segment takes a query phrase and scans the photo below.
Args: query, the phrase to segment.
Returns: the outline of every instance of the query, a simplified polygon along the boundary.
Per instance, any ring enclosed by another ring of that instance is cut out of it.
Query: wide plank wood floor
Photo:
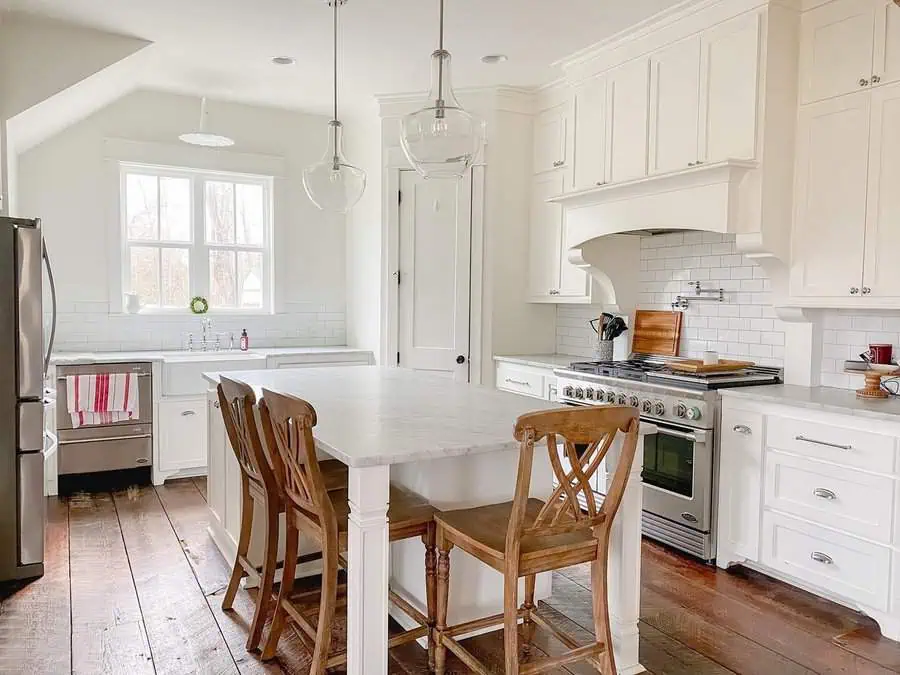
[[[230,571],[207,535],[206,483],[202,478],[171,482],[159,488],[146,487],[48,500],[46,576],[28,584],[8,584],[0,590],[0,673],[45,675],[122,673],[132,675],[152,674],[307,673],[308,657],[298,640],[287,631],[274,661],[265,665],[243,648],[255,598],[240,590],[233,612],[222,612],[220,604]],[[641,663],[654,675],[775,675],[900,673],[900,645],[880,637],[875,623],[861,615],[740,567],[727,573],[704,566],[659,545],[644,542],[640,644]],[[547,619],[584,641],[593,639],[588,569],[580,565],[555,574],[553,595],[539,610]],[[425,652],[413,643],[391,652],[390,675],[427,673]],[[502,636],[497,632],[470,639],[466,645],[498,673],[502,672]],[[561,653],[563,647],[539,630],[529,647],[523,646],[523,660]],[[553,673],[585,675],[594,671],[584,666],[570,666]],[[451,659],[450,673],[462,675],[470,671]],[[339,625],[337,639],[343,638],[344,626]]]

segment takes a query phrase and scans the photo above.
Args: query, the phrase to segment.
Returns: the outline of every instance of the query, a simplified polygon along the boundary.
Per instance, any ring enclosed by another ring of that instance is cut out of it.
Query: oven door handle
[[[669,435],[678,438],[690,441],[694,443],[706,443],[707,439],[707,435],[705,431],[698,430],[691,432],[686,432],[680,431],[667,427],[656,424],[660,434]]]

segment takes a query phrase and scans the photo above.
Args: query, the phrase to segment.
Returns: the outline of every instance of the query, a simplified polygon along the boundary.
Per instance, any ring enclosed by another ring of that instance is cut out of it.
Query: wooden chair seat
[[[511,517],[514,501],[480,507],[437,513],[433,516],[449,542],[501,572],[505,571],[506,529]],[[582,530],[541,537],[525,536],[521,538],[520,551],[519,576],[525,576],[559,568],[562,562],[566,566],[595,560],[597,553],[597,540],[591,530]],[[534,498],[528,498],[523,520],[524,527],[532,527],[545,505],[544,501]],[[562,522],[576,522],[569,516],[563,516]]]

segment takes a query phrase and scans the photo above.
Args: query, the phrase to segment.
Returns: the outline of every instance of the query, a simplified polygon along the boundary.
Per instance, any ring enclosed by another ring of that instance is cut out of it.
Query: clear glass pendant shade
[[[303,184],[308,196],[315,205],[322,210],[345,213],[352,209],[360,199],[365,191],[367,178],[365,171],[349,163],[343,155],[342,144],[343,127],[339,121],[334,120],[329,123],[329,140],[328,147],[321,161],[305,169],[303,173]]]
[[[476,161],[484,140],[484,124],[481,119],[463,109],[455,97],[451,82],[451,55],[445,50],[436,50],[432,56],[432,87],[429,94],[430,106],[403,117],[401,129],[401,143],[406,156],[417,172],[426,178],[460,178]]]

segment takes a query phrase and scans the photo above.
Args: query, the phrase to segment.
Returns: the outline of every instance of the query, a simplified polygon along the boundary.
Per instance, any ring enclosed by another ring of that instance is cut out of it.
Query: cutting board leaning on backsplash
[[[634,324],[632,328],[632,352],[636,353],[666,356],[678,356],[681,334],[683,313],[674,311],[639,310],[635,312]]]

